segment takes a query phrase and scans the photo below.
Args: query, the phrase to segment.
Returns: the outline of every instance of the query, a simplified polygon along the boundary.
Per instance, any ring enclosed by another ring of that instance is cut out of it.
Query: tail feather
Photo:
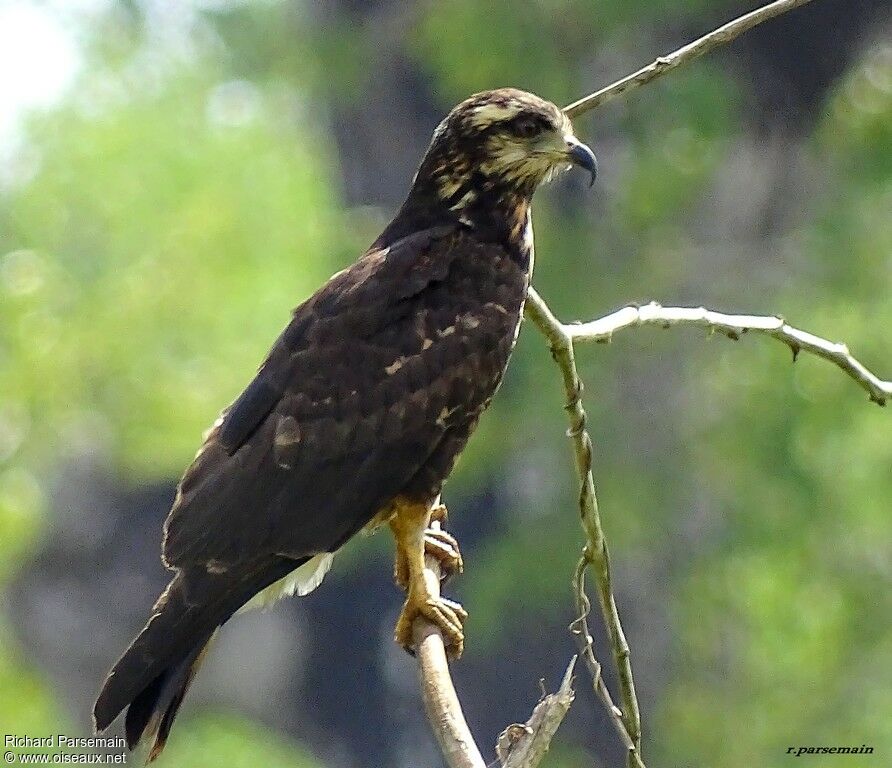
[[[190,684],[200,666],[213,635],[248,599],[307,560],[277,557],[241,569],[236,573],[210,574],[204,569],[179,571],[156,603],[148,623],[115,665],[105,681],[94,706],[94,724],[97,731],[103,731],[126,707],[125,729],[128,746],[132,749],[143,739],[151,738],[153,743],[149,757],[150,761],[156,758],[164,748],[172,724]]]
[[[94,706],[94,722],[97,732],[106,729],[121,711],[172,669],[186,660],[205,643],[214,630],[230,616],[221,612],[205,594],[206,601],[202,603],[198,593],[207,591],[185,572],[180,572],[170,583],[156,604],[149,622],[114,666],[106,680]]]
[[[132,751],[142,739],[152,744],[147,761],[151,762],[160,755],[166,744],[170,730],[188,689],[206,655],[209,646],[214,634],[198,644],[186,658],[170,667],[152,681],[129,705],[125,719],[125,731],[128,747]]]

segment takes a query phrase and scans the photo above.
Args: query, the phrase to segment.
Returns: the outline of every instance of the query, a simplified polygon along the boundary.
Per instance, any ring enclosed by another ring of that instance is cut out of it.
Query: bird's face
[[[576,164],[588,171],[593,182],[597,172],[597,163],[593,152],[575,137],[570,121],[557,106],[534,95],[520,90],[505,88],[476,94],[455,107],[435,132],[429,155],[437,160],[437,167],[430,169],[441,178],[444,196],[451,197],[472,178],[476,180],[474,186],[507,187],[530,196],[540,184]]]

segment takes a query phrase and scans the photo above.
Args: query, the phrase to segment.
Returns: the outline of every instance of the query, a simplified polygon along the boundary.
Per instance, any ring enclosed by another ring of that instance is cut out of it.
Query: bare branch
[[[486,768],[486,763],[483,759],[467,724],[451,678],[443,636],[437,626],[421,617],[414,624],[414,639],[419,668],[422,696],[428,718],[449,768]],[[440,565],[435,557],[428,555],[425,559],[425,580],[432,596],[440,596]],[[440,523],[432,522],[432,527],[437,527]]]
[[[420,616],[416,621],[413,630],[423,700],[428,718],[446,762],[449,768],[488,768],[474,740],[466,721],[451,678],[443,637],[438,627]],[[561,687],[556,693],[545,696],[536,707],[527,723],[511,725],[500,735],[497,750],[503,768],[536,768],[549,748],[551,740],[573,701],[572,674],[575,663],[575,656],[567,669]],[[425,578],[432,596],[440,596],[440,565],[435,557],[428,555],[425,559]],[[439,522],[433,521],[430,527],[439,528]]]
[[[630,661],[630,652],[622,627],[612,591],[608,551],[601,523],[592,474],[592,443],[586,428],[586,417],[581,398],[583,387],[575,366],[573,339],[565,325],[556,318],[532,286],[529,290],[525,310],[526,315],[543,333],[549,341],[553,357],[561,372],[567,401],[565,406],[570,426],[567,433],[573,443],[579,487],[579,507],[581,522],[587,538],[586,563],[591,562],[595,572],[599,601],[604,622],[607,628],[620,682],[621,699],[623,707],[621,718],[626,735],[625,742],[630,748],[630,765],[644,767],[640,754],[641,737],[640,716]],[[610,714],[614,717],[614,708],[611,703]]]
[[[579,508],[587,542],[574,574],[574,588],[578,617],[571,626],[582,657],[591,674],[594,691],[603,703],[628,751],[628,766],[644,768],[640,752],[640,720],[627,644],[612,593],[609,554],[600,520],[591,469],[591,441],[586,429],[586,416],[581,400],[583,387],[575,366],[574,341],[609,342],[617,331],[627,328],[652,325],[664,328],[683,325],[705,328],[711,333],[717,332],[736,340],[746,332],[760,333],[779,340],[792,348],[794,359],[802,350],[834,363],[866,390],[873,401],[883,406],[892,396],[892,382],[882,380],[851,355],[846,344],[832,342],[789,325],[781,317],[724,314],[702,308],[663,307],[655,302],[642,307],[630,306],[586,323],[565,324],[558,320],[532,286],[528,294],[525,313],[547,339],[554,359],[560,369],[567,399],[565,407],[570,424],[568,435],[573,441],[577,474],[580,481]],[[623,710],[616,708],[601,674],[601,666],[594,655],[591,635],[587,623],[590,605],[585,589],[585,572],[589,564],[594,566],[601,609],[619,675]]]
[[[535,707],[531,716],[525,724],[514,724],[507,727],[499,737],[496,750],[502,768],[535,768],[543,759],[558,728],[569,710],[575,696],[572,686],[576,658],[574,655],[567,668],[560,687],[557,692],[545,695]]]
[[[719,46],[729,43],[745,32],[763,22],[810,2],[812,0],[778,0],[737,18],[666,56],[660,56],[650,64],[627,76],[565,107],[564,111],[570,118],[574,118],[634,89],[638,88],[697,58]]]
[[[779,316],[729,315],[702,308],[666,307],[653,302],[642,307],[628,306],[606,316],[581,324],[562,325],[563,331],[574,341],[609,342],[615,332],[629,327],[655,326],[666,328],[683,325],[704,328],[711,333],[720,333],[735,340],[747,332],[759,333],[777,339],[791,348],[794,358],[803,351],[817,356],[835,364],[859,384],[868,394],[871,400],[882,406],[892,397],[892,381],[882,380],[851,355],[847,345],[830,341],[789,325]]]

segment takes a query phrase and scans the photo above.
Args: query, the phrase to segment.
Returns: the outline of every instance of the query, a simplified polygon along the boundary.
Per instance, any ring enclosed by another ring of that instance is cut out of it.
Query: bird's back
[[[498,243],[480,241],[468,228],[453,226],[427,230],[371,252],[331,280],[298,309],[253,382],[216,425],[184,478],[167,526],[165,558],[173,566],[208,562],[221,568],[264,552],[300,557],[336,549],[396,495],[435,496],[500,381],[513,347],[529,277],[529,261]]]

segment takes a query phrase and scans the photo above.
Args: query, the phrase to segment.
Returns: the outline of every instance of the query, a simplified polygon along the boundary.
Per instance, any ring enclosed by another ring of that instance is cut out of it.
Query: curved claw
[[[450,533],[438,528],[427,528],[424,535],[425,554],[433,557],[439,562],[441,573],[441,582],[444,582],[456,574],[461,574],[463,570],[463,560],[457,540]]]
[[[430,523],[436,522],[444,526],[448,523],[448,512],[447,507],[443,504],[437,504],[431,508],[430,515]]]
[[[411,591],[401,612],[395,628],[395,639],[409,654],[414,655],[414,646],[413,629],[416,618],[423,617],[437,627],[443,635],[449,657],[455,659],[460,657],[463,651],[464,640],[463,623],[467,618],[467,613],[460,604],[445,598],[414,598]]]

